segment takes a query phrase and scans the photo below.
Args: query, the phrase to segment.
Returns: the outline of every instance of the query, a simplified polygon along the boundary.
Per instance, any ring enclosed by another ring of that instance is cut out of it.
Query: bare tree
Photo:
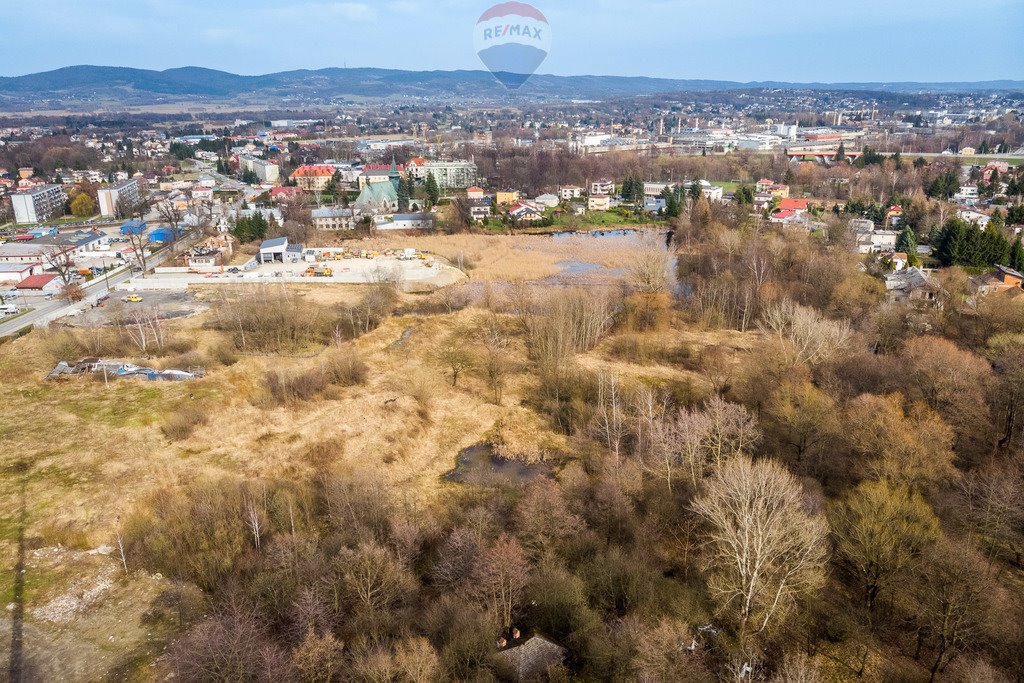
[[[483,367],[488,387],[492,391],[493,400],[496,405],[501,405],[509,367],[508,357],[509,340],[501,328],[500,322],[495,318],[490,318],[482,333],[485,352]]]
[[[133,254],[138,266],[141,270],[142,278],[146,276],[148,255],[147,250],[149,242],[148,236],[141,231],[133,229],[128,231],[128,238],[133,250]]]
[[[474,567],[473,582],[478,595],[498,617],[503,628],[509,628],[527,582],[530,566],[523,549],[515,539],[502,534],[493,545],[482,553]]]
[[[751,636],[764,632],[773,620],[779,621],[794,605],[797,598],[820,587],[824,579],[823,570],[827,557],[826,545],[827,527],[822,518],[806,511],[802,486],[779,464],[771,460],[751,461],[747,456],[737,456],[720,463],[706,482],[703,494],[694,502],[693,510],[706,521],[706,560],[709,590],[721,610],[735,620],[742,645]]]
[[[263,523],[261,511],[252,499],[253,498],[247,497],[244,503],[244,517],[246,525],[249,529],[253,537],[254,546],[257,551],[260,551],[261,539],[263,532]]]
[[[814,309],[796,304],[789,300],[784,301],[767,307],[759,324],[761,331],[777,339],[781,344],[786,361],[792,364],[805,363],[814,365],[831,360],[846,350],[852,338],[852,331],[849,321],[835,321],[827,319]]]
[[[121,329],[133,344],[138,348],[141,353],[145,353],[153,347],[161,350],[166,342],[166,329],[161,318],[159,308],[150,308],[132,307],[120,321]]]
[[[453,336],[447,339],[439,348],[437,352],[438,361],[446,368],[451,379],[452,386],[456,388],[459,377],[475,365],[475,359],[471,351],[460,341]]]
[[[68,245],[60,245],[50,249],[45,250],[43,256],[44,262],[48,269],[55,271],[66,289],[71,283],[75,270],[74,248]]]
[[[863,589],[863,603],[870,616],[874,612],[880,592],[891,587],[896,578],[911,569],[923,551],[939,538],[939,523],[927,502],[922,496],[903,486],[894,486],[884,482],[866,482],[830,509],[830,520],[836,543],[836,550],[843,563],[857,578]]]
[[[598,407],[596,419],[596,430],[607,447],[612,453],[617,467],[620,463],[622,447],[629,432],[625,411],[625,399],[618,374],[600,373],[598,377]]]

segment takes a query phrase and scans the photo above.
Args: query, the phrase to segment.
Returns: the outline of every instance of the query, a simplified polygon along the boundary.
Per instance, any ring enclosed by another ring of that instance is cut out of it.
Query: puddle
[[[521,486],[537,478],[551,476],[551,468],[545,463],[529,464],[518,461],[501,459],[494,454],[490,446],[485,444],[478,444],[463,450],[458,454],[456,468],[443,476],[446,481],[485,487]]]

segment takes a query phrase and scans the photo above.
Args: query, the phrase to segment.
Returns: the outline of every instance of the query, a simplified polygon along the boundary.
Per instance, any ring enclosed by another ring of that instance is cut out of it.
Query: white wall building
[[[127,210],[133,209],[140,203],[141,199],[139,184],[137,180],[131,179],[99,189],[97,193],[101,216],[109,218],[116,216],[119,208]]]
[[[45,185],[38,188],[21,192],[17,192],[10,195],[15,215],[15,222],[19,224],[26,224],[39,223],[63,215],[67,197],[61,185]]]

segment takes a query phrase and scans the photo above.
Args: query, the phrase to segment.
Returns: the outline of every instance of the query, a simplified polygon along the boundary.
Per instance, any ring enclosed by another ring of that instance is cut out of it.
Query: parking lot
[[[76,315],[69,316],[62,321],[77,327],[92,327],[116,324],[120,318],[135,308],[155,311],[161,319],[168,320],[188,317],[206,310],[208,306],[197,299],[193,293],[186,291],[153,290],[139,291],[129,287],[128,289],[112,291],[110,298],[95,307],[87,307]],[[126,298],[140,300],[124,302]]]

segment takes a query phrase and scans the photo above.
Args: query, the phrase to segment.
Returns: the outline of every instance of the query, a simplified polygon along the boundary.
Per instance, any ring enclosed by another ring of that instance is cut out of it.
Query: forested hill
[[[0,77],[0,103],[29,105],[55,101],[137,104],[230,98],[292,98],[323,101],[338,98],[373,98],[404,97],[445,98],[462,97],[502,99],[508,92],[486,71],[408,71],[367,68],[334,68],[290,71],[250,76],[197,67],[185,67],[159,71],[118,67],[82,65],[15,77]],[[537,75],[522,88],[522,96],[561,99],[596,99],[675,92],[732,90],[760,88],[899,91],[918,92],[1005,90],[1024,90],[1024,81],[949,82],[945,83],[792,83],[767,81],[746,83],[714,80],[682,80],[639,77]]]

